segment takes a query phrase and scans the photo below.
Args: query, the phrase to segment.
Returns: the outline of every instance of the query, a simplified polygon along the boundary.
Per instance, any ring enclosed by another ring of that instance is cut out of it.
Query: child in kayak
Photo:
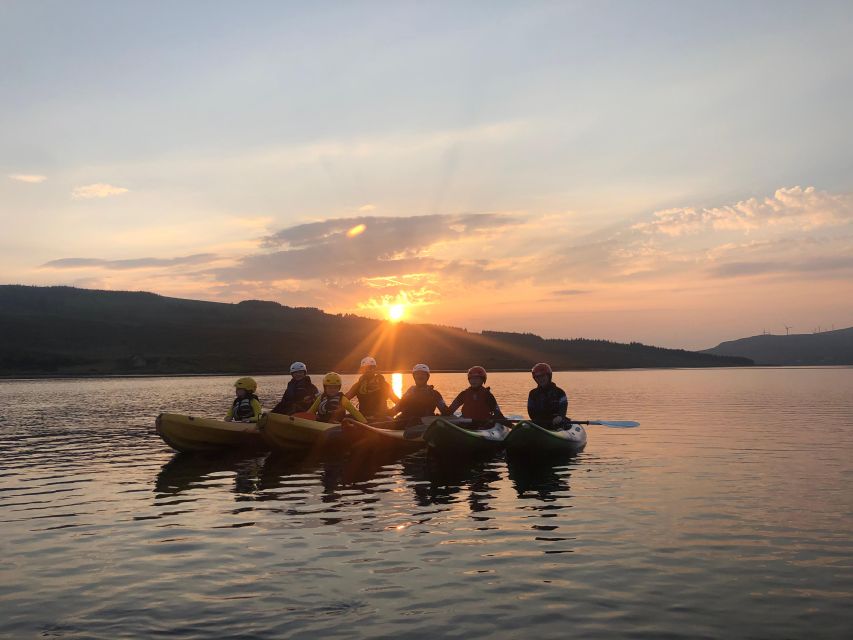
[[[308,411],[319,393],[318,389],[311,381],[307,373],[307,366],[301,362],[295,362],[290,365],[291,378],[281,399],[271,412],[290,415],[296,413]]]
[[[538,363],[532,369],[532,376],[538,386],[529,392],[527,407],[531,421],[546,429],[555,430],[571,426],[571,422],[567,417],[568,399],[566,393],[552,381],[552,368],[546,363]]]
[[[244,377],[239,379],[235,383],[235,398],[225,417],[225,421],[257,422],[262,412],[262,408],[258,398],[255,394],[257,387],[256,381],[250,377]]]
[[[462,417],[471,419],[476,427],[489,427],[496,421],[507,421],[502,413],[496,399],[488,387],[484,387],[488,374],[482,366],[474,366],[467,371],[469,387],[461,392],[453,401],[447,409],[446,415],[452,414],[460,405],[462,409]]]
[[[400,400],[382,374],[378,373],[376,360],[372,357],[368,356],[361,360],[360,367],[360,377],[345,394],[348,399],[357,398],[359,410],[365,415],[371,418],[381,418],[388,415],[388,400],[395,404]]]
[[[411,372],[416,385],[410,387],[391,411],[391,415],[400,414],[397,418],[403,427],[419,422],[422,417],[435,414],[437,408],[441,414],[448,413],[448,408],[440,393],[431,385],[426,384],[430,377],[429,367],[425,364],[416,364]]]
[[[325,375],[323,381],[324,392],[316,398],[309,411],[316,414],[318,422],[340,422],[347,412],[359,422],[367,422],[365,417],[341,391],[342,381],[341,376],[333,371]]]

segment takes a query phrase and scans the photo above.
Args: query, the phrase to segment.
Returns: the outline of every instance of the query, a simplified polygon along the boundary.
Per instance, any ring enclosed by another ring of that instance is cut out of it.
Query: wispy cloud
[[[43,182],[47,180],[47,176],[35,174],[9,174],[7,177],[12,180],[27,183],[39,183]]]
[[[71,194],[72,199],[78,200],[85,199],[98,199],[111,197],[127,193],[129,189],[104,183],[96,183],[82,186],[74,188]]]
[[[587,294],[591,292],[587,290],[571,289],[560,289],[562,290],[551,291],[552,295],[559,296],[573,296]]]
[[[42,265],[41,268],[56,269],[71,269],[94,268],[113,270],[126,270],[171,267],[181,265],[195,265],[206,264],[216,260],[219,256],[209,253],[203,253],[173,258],[155,258],[149,257],[132,259],[110,260],[91,258],[64,258],[50,261]]]

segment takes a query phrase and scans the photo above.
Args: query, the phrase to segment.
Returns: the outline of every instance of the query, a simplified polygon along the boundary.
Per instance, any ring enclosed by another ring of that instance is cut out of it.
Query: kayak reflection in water
[[[357,398],[359,411],[370,419],[388,417],[388,400],[393,404],[398,403],[400,399],[396,396],[391,386],[381,373],[376,372],[377,364],[373,357],[367,356],[360,361],[360,377],[345,394],[347,399]]]
[[[257,383],[252,377],[244,377],[237,380],[234,385],[235,389],[235,398],[225,417],[226,422],[234,421],[245,422],[257,422],[262,412],[262,408],[257,395],[254,394],[257,389]]]
[[[502,413],[496,399],[488,387],[484,387],[487,377],[487,371],[482,366],[473,366],[467,372],[469,387],[458,394],[447,410],[447,414],[452,414],[458,408],[462,407],[462,417],[473,420],[472,428],[489,428],[497,421],[505,422],[506,418]]]
[[[537,386],[529,392],[527,408],[531,421],[546,429],[555,430],[571,427],[571,422],[567,417],[568,401],[567,394],[552,381],[553,371],[548,363],[538,363],[531,370],[532,376]]]
[[[441,394],[433,386],[427,384],[430,377],[430,368],[425,364],[420,363],[413,367],[412,374],[415,384],[405,392],[400,400],[391,410],[391,415],[395,415],[400,427],[404,427],[419,423],[424,416],[434,415],[437,409],[442,415],[448,413],[448,408]]]
[[[308,411],[320,392],[307,374],[307,366],[301,362],[295,362],[290,365],[290,373],[292,378],[288,383],[285,391],[279,403],[270,412],[289,415]]]

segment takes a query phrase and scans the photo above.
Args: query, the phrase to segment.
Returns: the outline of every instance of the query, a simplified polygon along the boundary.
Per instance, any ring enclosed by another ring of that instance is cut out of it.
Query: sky
[[[382,318],[396,305],[406,321],[541,334],[546,337],[588,337],[696,349],[761,332],[796,333],[853,326],[853,4],[847,2],[156,2],[2,2],[0,13],[0,283],[151,291],[170,296],[227,302],[256,298]]]

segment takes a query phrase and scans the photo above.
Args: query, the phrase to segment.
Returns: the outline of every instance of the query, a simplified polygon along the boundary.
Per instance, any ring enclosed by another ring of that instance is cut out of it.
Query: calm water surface
[[[475,637],[604,638],[729,637],[750,638],[851,637],[853,585],[853,368],[692,370],[560,373],[555,380],[570,392],[572,417],[640,420],[643,427],[629,431],[590,426],[586,453],[539,467],[498,458],[464,464],[438,464],[421,453],[397,458],[375,454],[308,460],[262,455],[247,457],[194,457],[173,453],[156,435],[152,422],[159,411],[221,416],[230,404],[231,380],[222,377],[0,382],[0,636],[14,638],[58,637],[73,638]],[[527,374],[493,374],[488,380],[506,412],[522,413],[530,381]],[[259,394],[268,409],[283,389],[285,377],[261,377]],[[436,374],[431,381],[450,398],[464,385],[462,374]]]

